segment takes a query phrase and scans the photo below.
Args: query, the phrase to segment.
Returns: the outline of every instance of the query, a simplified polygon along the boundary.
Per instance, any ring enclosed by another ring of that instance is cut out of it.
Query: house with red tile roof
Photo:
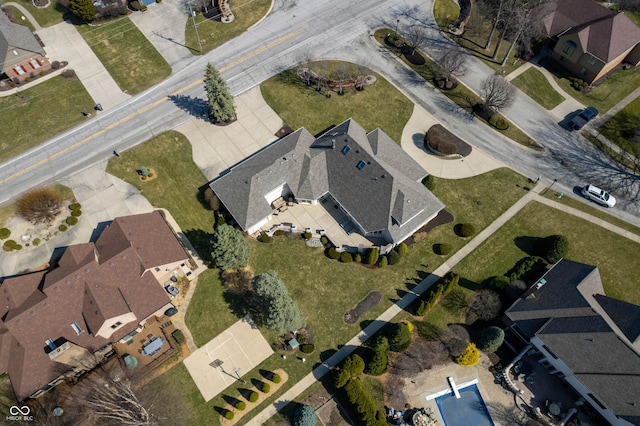
[[[569,71],[589,83],[597,81],[620,64],[625,62],[635,66],[640,62],[640,29],[628,18],[623,13],[615,12],[592,0],[564,0],[556,2],[556,7],[552,13],[545,17],[544,23],[547,34],[551,41],[550,46],[552,50],[551,57]]]
[[[21,400],[38,396],[60,383],[67,377],[80,377],[112,353],[112,343],[126,340],[142,329],[147,319],[163,313],[171,305],[169,296],[158,280],[187,262],[189,257],[160,212],[155,212],[116,218],[103,231],[96,242],[68,246],[55,268],[48,270],[7,278],[0,284],[0,373],[8,373],[17,398]]]

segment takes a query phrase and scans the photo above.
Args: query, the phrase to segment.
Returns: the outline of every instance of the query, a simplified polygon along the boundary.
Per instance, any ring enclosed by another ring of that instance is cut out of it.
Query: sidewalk
[[[64,69],[73,69],[83,84],[95,103],[100,103],[105,110],[129,99],[130,95],[123,93],[100,61],[73,25],[68,22],[64,22],[38,31],[38,35],[44,43],[47,54],[51,61],[68,61],[68,66]],[[78,108],[92,108],[94,105],[79,105]]]

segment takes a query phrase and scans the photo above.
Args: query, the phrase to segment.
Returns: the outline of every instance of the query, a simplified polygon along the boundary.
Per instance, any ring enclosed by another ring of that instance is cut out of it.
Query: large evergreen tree
[[[272,270],[256,276],[253,281],[254,295],[254,305],[258,313],[259,321],[279,334],[283,334],[288,331],[296,330],[304,325],[304,318],[297,304],[288,294],[285,284],[278,276],[276,272]]]
[[[237,269],[245,267],[248,263],[250,255],[250,247],[240,231],[226,224],[221,224],[215,228],[211,242],[212,248],[211,257],[215,266],[223,270],[232,269]]]
[[[97,13],[92,0],[70,0],[69,4],[69,8],[72,13],[77,16],[87,21],[92,21],[95,17]]]
[[[225,81],[211,63],[208,62],[204,79],[205,89],[207,94],[209,107],[209,116],[213,122],[222,123],[227,123],[236,120],[237,117],[233,98]]]

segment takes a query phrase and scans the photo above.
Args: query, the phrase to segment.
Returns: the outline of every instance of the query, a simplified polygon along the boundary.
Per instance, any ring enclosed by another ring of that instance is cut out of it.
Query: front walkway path
[[[100,103],[106,110],[130,98],[130,94],[124,94],[100,61],[73,25],[69,22],[64,22],[41,30],[37,32],[44,43],[47,55],[51,61],[68,61],[67,69],[73,69],[83,84],[95,103]],[[78,105],[79,111],[84,108],[92,109],[93,105]]]

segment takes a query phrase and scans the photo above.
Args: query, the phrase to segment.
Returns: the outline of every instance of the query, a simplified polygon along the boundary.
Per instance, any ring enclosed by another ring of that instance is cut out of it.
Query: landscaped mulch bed
[[[344,314],[344,319],[345,323],[349,324],[353,324],[365,313],[379,303],[382,297],[381,293],[377,291],[369,293],[363,300],[359,302],[355,308],[348,311]]]
[[[435,218],[430,221],[417,231],[411,237],[407,238],[404,242],[409,246],[415,243],[414,235],[422,233],[426,233],[438,226],[444,225],[453,222],[454,218],[452,214],[447,211],[443,209],[438,214]]]

